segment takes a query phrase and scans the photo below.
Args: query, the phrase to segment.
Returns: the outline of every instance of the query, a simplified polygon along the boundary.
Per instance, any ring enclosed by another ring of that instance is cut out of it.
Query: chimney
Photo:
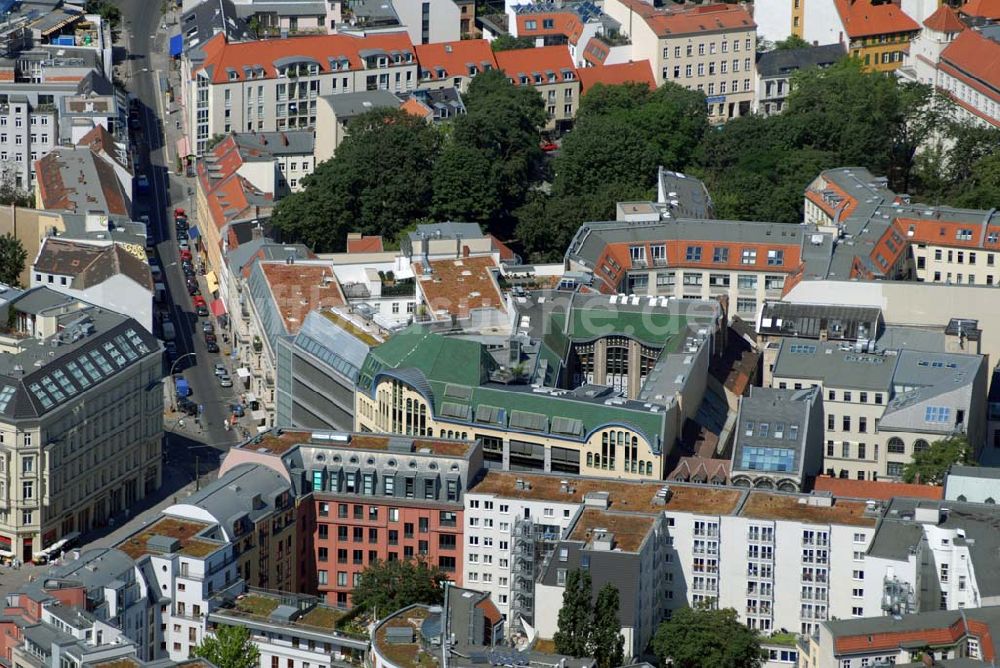
[[[460,259],[462,256],[462,246],[461,242],[462,240],[462,236],[459,232],[456,236],[456,259]]]

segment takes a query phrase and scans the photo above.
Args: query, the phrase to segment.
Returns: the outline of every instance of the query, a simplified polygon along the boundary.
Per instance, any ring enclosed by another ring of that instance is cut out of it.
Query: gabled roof
[[[52,237],[48,237],[43,242],[33,266],[33,271],[73,277],[71,287],[75,289],[84,289],[101,283],[114,275],[121,274],[127,276],[144,288],[151,291],[153,286],[149,268],[147,263],[118,244],[99,246],[87,243]]]
[[[960,13],[968,16],[987,19],[1000,19],[1000,0],[966,0],[959,10]]]
[[[891,2],[881,2],[877,4],[872,0],[835,0],[835,4],[847,35],[852,38],[907,32],[915,32],[920,30],[920,26],[897,5]]]
[[[421,71],[421,78],[428,77],[433,80],[444,79],[461,76],[468,77],[470,73],[470,68],[474,67],[478,73],[497,68],[497,62],[489,42],[481,39],[433,43],[414,46]]]
[[[84,135],[77,144],[79,146],[85,146],[91,149],[94,153],[106,155],[117,164],[131,173],[131,170],[124,158],[119,151],[118,146],[113,136],[103,125],[97,124],[95,127]]]
[[[629,83],[647,84],[651,89],[656,87],[649,60],[641,60],[632,62],[607,65],[598,65],[579,69],[577,73],[581,82],[582,92],[585,93],[596,84],[615,85]]]
[[[398,55],[403,63],[415,63],[413,46],[406,31],[374,34],[360,37],[347,34],[315,35],[243,42],[228,42],[221,33],[204,44],[205,57],[203,62],[192,69],[192,76],[203,70],[210,75],[212,83],[251,80],[250,73],[255,69],[259,74],[251,78],[277,78],[279,69],[294,63],[316,64],[321,74],[337,71],[356,71],[365,69],[364,58],[383,54],[392,66]]]
[[[38,179],[38,188],[43,210],[59,210],[85,214],[92,211],[99,211],[106,214],[126,217],[130,215],[128,196],[123,190],[111,165],[88,148],[80,147],[67,148],[63,147],[53,151],[36,161],[36,172]]]
[[[567,48],[562,45],[533,48],[507,50],[496,54],[497,64],[517,86],[521,84],[520,78],[522,75],[528,78],[527,85],[532,85],[536,74],[542,76],[541,84],[549,83],[549,74],[554,77],[555,82],[560,82],[576,79],[576,70]]]
[[[985,94],[991,94],[987,87],[994,89],[992,96],[997,99],[995,90],[1000,88],[1000,43],[986,37],[976,30],[963,30],[941,53],[941,66],[951,74],[949,67],[959,71],[955,73],[965,82]]]
[[[797,70],[812,66],[828,66],[846,56],[846,50],[844,45],[839,43],[816,46],[810,46],[793,49],[776,49],[759,55],[757,62],[757,71],[762,76],[776,76],[793,72]]]
[[[536,37],[558,35],[566,36],[571,43],[576,44],[583,31],[583,25],[578,14],[570,9],[546,12],[528,13],[519,14],[515,17],[517,25],[517,33],[519,37]]]
[[[957,33],[963,31],[966,27],[959,18],[955,10],[943,3],[939,8],[924,21],[924,26],[931,30],[947,33]]]
[[[753,30],[756,26],[749,12],[741,6],[721,3],[689,6],[675,5],[668,9],[658,9],[643,0],[618,0],[644,20],[652,31],[660,37],[671,37],[680,35],[719,32],[734,30]]]

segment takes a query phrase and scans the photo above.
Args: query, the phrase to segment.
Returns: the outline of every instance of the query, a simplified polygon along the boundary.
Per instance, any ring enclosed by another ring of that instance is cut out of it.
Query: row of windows
[[[719,51],[726,54],[730,49],[734,52],[739,52],[741,49],[741,40],[735,39],[730,42],[726,40],[722,40],[719,45]],[[716,43],[714,42],[702,42],[697,45],[697,54],[700,56],[707,55],[712,55],[716,53]],[[686,57],[694,56],[695,48],[694,44],[688,44],[683,48],[683,52]],[[744,51],[753,52],[753,42],[752,38],[747,38],[742,42],[745,47]],[[672,51],[674,59],[682,57],[682,46],[674,46]],[[669,47],[664,47],[663,52],[663,60],[669,59],[671,51]]]
[[[960,264],[965,263],[965,251],[961,251],[947,250],[946,252],[941,249],[935,249],[934,254],[934,260],[939,261],[956,262]],[[965,230],[959,229],[956,233],[956,238],[963,240],[971,240],[971,230]],[[995,253],[986,253],[986,266],[995,266]],[[968,254],[968,264],[976,265],[978,257],[976,252],[969,251]],[[960,236],[968,233],[969,237]]]

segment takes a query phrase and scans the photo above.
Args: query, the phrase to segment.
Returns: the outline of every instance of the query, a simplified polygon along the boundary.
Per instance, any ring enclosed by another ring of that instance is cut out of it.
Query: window
[[[852,578],[855,580],[864,580],[864,571],[862,570],[853,570],[852,573]]]
[[[778,266],[782,265],[784,261],[783,254],[783,250],[775,250],[771,249],[773,250],[768,250],[768,259],[767,263],[771,266]]]
[[[729,247],[716,247],[713,251],[713,263],[727,263],[729,260]]]
[[[686,260],[689,261],[700,262],[702,255],[702,246],[688,246],[686,250]]]
[[[928,406],[925,410],[925,422],[932,423],[947,423],[950,419],[951,408],[939,406]]]
[[[328,584],[328,571],[324,570],[319,570],[317,573],[317,580],[319,585],[324,585]]]
[[[949,580],[949,564],[945,563],[940,564],[940,579],[939,577],[941,583],[947,583]]]
[[[756,264],[756,259],[757,253],[756,249],[746,248],[742,250],[741,257],[741,263],[745,265],[751,265]]]

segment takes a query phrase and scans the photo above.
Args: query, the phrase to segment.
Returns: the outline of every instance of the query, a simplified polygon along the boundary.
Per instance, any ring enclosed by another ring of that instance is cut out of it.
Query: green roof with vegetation
[[[476,428],[551,433],[568,440],[582,441],[593,431],[607,425],[619,425],[642,434],[651,445],[655,455],[660,452],[666,412],[661,406],[656,413],[638,403],[613,404],[570,397],[565,395],[528,391],[525,386],[508,389],[498,384],[487,384],[490,372],[499,366],[483,345],[476,341],[434,333],[416,324],[404,330],[370,352],[362,368],[359,386],[370,393],[375,376],[384,371],[395,370],[404,378],[414,370],[420,372],[412,380],[420,384],[416,389],[430,394],[436,419]],[[541,430],[535,422],[522,429],[510,421],[514,413],[542,413],[547,419]],[[550,431],[575,420],[571,433],[558,433]]]

